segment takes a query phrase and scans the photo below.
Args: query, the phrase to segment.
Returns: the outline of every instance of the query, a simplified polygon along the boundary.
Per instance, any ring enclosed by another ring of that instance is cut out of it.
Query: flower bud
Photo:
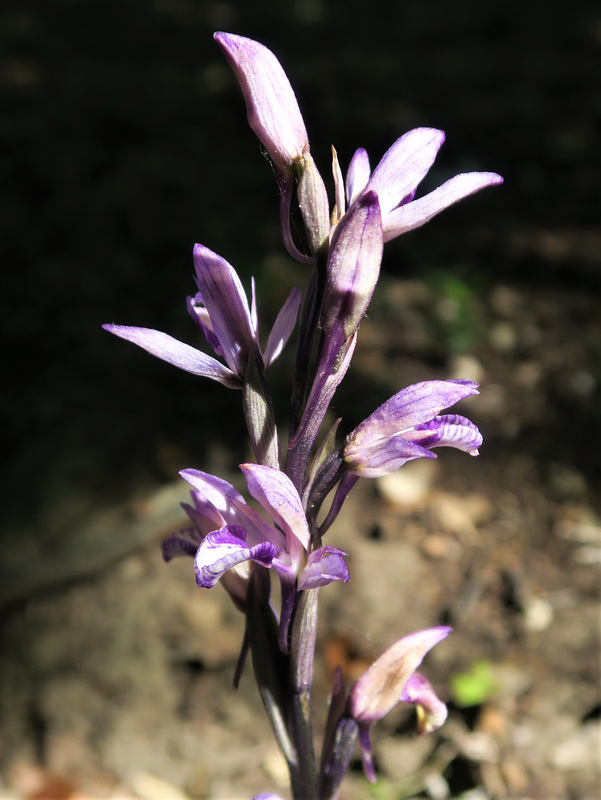
[[[246,102],[249,125],[261,141],[277,168],[284,171],[290,168],[293,162],[301,160],[309,139],[293,89],[281,65],[273,53],[263,45],[251,39],[218,31],[213,36],[223,50],[234,71],[243,93]]]
[[[344,334],[347,338],[356,331],[367,309],[378,279],[383,249],[383,238],[380,208],[377,195],[370,191],[357,200],[338,224],[333,236],[326,271],[326,282],[321,315],[321,325],[328,334],[338,321],[343,325]]]

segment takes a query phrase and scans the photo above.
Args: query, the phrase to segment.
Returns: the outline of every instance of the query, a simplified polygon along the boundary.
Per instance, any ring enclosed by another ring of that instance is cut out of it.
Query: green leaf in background
[[[490,663],[484,660],[480,660],[473,663],[468,672],[456,674],[451,679],[451,686],[455,701],[458,706],[467,707],[481,704],[489,698],[496,688]]]

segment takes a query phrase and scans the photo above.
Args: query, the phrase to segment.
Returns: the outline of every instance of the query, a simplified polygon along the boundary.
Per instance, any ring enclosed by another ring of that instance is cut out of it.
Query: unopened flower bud
[[[378,279],[383,249],[383,238],[380,208],[377,195],[371,191],[365,193],[348,211],[338,225],[333,236],[326,271],[326,282],[321,315],[321,326],[328,334],[337,322],[343,325],[344,334],[347,338],[356,331],[367,309]]]
[[[281,170],[288,170],[293,162],[301,160],[308,143],[306,128],[293,90],[281,65],[274,54],[263,45],[251,39],[219,31],[213,36],[223,50],[234,71],[243,93],[246,102],[249,125],[261,141],[277,168]]]

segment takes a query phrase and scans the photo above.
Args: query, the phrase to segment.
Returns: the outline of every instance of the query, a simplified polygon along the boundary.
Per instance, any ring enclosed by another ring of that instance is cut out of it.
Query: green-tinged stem
[[[280,470],[280,459],[278,437],[271,395],[265,378],[263,365],[259,354],[255,353],[251,355],[248,363],[243,390],[243,406],[247,427],[257,462]]]
[[[291,712],[291,732],[297,755],[296,773],[291,774],[294,800],[318,800],[318,781],[311,720],[310,697],[312,685],[319,589],[301,591],[293,624],[291,640],[291,689],[293,694]]]

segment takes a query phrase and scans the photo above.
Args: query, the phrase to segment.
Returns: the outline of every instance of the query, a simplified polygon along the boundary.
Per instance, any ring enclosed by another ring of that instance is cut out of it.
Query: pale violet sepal
[[[240,388],[241,384],[238,376],[228,368],[212,357],[193,347],[179,341],[167,334],[156,330],[140,327],[109,324],[104,324],[103,329],[121,338],[137,345],[152,355],[178,368],[193,374],[213,379],[230,388]]]

